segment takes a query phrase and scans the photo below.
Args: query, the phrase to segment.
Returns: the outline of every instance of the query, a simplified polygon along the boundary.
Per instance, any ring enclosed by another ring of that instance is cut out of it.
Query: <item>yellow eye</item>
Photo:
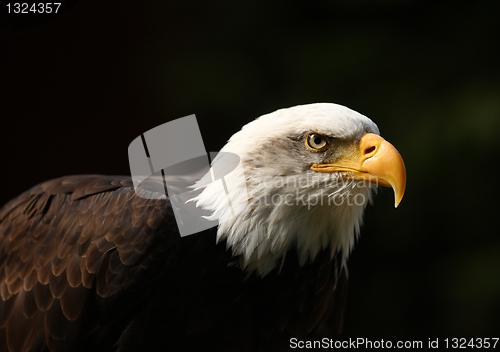
[[[318,151],[324,149],[327,144],[327,140],[326,137],[321,135],[317,133],[310,133],[306,138],[306,146],[310,149],[314,151]]]

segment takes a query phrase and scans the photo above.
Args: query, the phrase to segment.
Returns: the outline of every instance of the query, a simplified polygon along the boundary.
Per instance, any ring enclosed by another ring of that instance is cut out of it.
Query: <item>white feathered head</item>
[[[244,126],[241,130],[232,136],[212,165],[220,170],[227,164],[223,151],[239,155],[240,165],[220,182],[209,183],[202,179],[199,184],[204,190],[195,200],[198,207],[212,211],[212,219],[219,219],[218,241],[225,239],[233,254],[241,256],[243,267],[250,271],[257,270],[262,277],[278,265],[288,251],[296,248],[301,264],[314,259],[320,250],[330,249],[332,257],[339,252],[345,259],[353,246],[360,229],[364,209],[371,200],[373,191],[379,185],[394,187],[396,207],[403,195],[406,181],[404,164],[399,154],[393,146],[380,137],[377,125],[368,118],[343,106],[326,103],[319,103],[282,109],[260,117]]]

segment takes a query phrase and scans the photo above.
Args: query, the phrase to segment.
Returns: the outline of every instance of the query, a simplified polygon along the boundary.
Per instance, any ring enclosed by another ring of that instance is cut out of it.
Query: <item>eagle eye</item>
[[[327,143],[327,141],[326,137],[320,134],[314,132],[307,135],[306,140],[306,146],[310,149],[314,151],[318,151],[322,150],[326,147]]]

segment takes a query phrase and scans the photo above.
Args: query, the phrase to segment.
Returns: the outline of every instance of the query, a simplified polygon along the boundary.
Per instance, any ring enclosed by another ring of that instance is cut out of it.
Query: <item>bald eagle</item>
[[[405,168],[401,157],[394,147],[379,136],[378,127],[368,118],[341,105],[322,103],[282,109],[260,117],[232,136],[222,150],[237,154],[243,165],[247,195],[237,194],[231,205],[238,209],[237,216],[231,216],[221,183],[198,184],[201,192],[193,201],[199,207],[207,210],[220,222],[217,227],[186,237],[180,237],[169,197],[150,199],[138,196],[130,177],[93,175],[68,176],[41,183],[7,203],[0,211],[0,351],[18,352],[23,351],[288,351],[291,339],[332,338],[341,331],[346,297],[347,276],[346,261],[359,232],[363,212],[378,184],[394,188],[396,207],[403,197],[406,181]]]

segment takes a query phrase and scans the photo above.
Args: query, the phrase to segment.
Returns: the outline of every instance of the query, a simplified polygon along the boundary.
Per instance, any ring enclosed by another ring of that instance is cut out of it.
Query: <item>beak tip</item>
[[[401,202],[403,197],[403,194],[398,194],[398,192],[395,192],[395,208],[397,208]]]

